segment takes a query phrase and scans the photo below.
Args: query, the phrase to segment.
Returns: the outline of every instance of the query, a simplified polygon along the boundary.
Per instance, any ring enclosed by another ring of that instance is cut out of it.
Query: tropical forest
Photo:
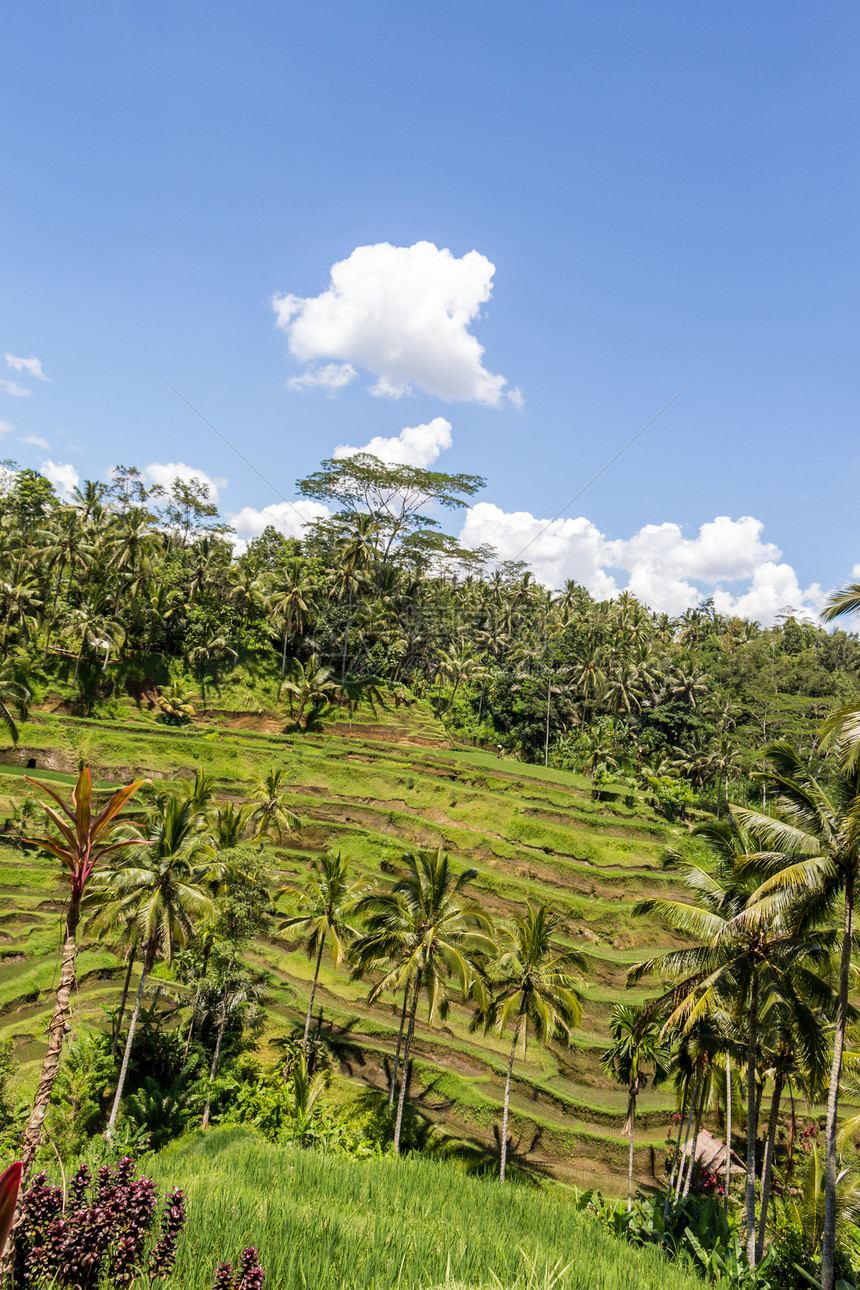
[[[9,1287],[177,1286],[189,1290],[481,1287],[530,1288],[854,1287],[860,1274],[860,1030],[854,909],[860,883],[860,644],[846,617],[860,608],[860,585],[847,581],[816,620],[786,611],[769,627],[718,612],[707,599],[677,616],[655,613],[629,593],[600,601],[574,580],[552,589],[490,547],[464,548],[447,530],[484,481],[361,454],[327,459],[296,490],[326,509],[296,540],[273,528],[239,543],[201,478],[154,485],[133,465],[59,495],[46,475],[7,461],[0,482],[0,1101],[2,1278]]]

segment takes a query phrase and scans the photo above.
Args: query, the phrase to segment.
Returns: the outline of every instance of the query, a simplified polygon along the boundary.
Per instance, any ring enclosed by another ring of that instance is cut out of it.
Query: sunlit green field
[[[686,1290],[702,1285],[695,1276],[653,1250],[637,1250],[607,1234],[593,1217],[575,1212],[569,1196],[462,1174],[451,1164],[414,1157],[362,1161],[260,1143],[244,1130],[222,1129],[199,1135],[162,1153],[154,1162],[155,1179],[164,1187],[181,1185],[187,1192],[189,1221],[178,1259],[176,1281],[185,1290],[210,1290],[214,1267],[223,1260],[235,1261],[245,1245],[257,1247],[270,1290],[410,1290],[442,1286],[544,1289],[566,1268],[560,1282],[569,1290]]]

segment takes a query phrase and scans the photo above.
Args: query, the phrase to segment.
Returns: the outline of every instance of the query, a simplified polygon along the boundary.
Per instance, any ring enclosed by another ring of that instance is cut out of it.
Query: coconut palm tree
[[[339,692],[339,685],[333,678],[333,671],[330,667],[322,666],[314,654],[305,665],[294,659],[291,676],[284,683],[283,688],[287,690],[291,716],[293,716],[293,699],[298,700],[298,711],[293,718],[297,726],[302,730],[307,727],[312,713],[334,699]]]
[[[249,818],[256,828],[258,837],[268,836],[280,840],[282,836],[298,826],[297,816],[286,806],[284,792],[284,778],[285,772],[283,768],[270,768],[264,776],[254,782],[254,793],[250,804],[252,808]]]
[[[785,902],[779,914],[758,904],[757,878],[744,863],[744,853],[755,850],[751,841],[740,834],[736,840],[726,839],[720,863],[712,873],[691,865],[684,877],[693,902],[657,899],[640,902],[634,912],[660,914],[678,931],[695,940],[695,945],[638,964],[628,974],[628,982],[653,973],[676,981],[665,997],[672,1005],[666,1025],[684,1030],[711,1012],[735,1008],[746,1020],[747,1068],[747,1144],[745,1224],[748,1257],[752,1266],[756,1260],[756,1154],[760,1028],[778,1000],[808,1000],[811,1007],[827,1008],[830,995],[814,968],[826,965],[830,953],[823,938],[814,936],[800,908],[789,917]],[[810,1059],[811,1035],[800,1029],[795,1040],[805,1058]],[[711,825],[715,837],[729,830],[730,825]]]
[[[135,919],[142,948],[142,969],[127,1036],[119,1078],[106,1132],[109,1138],[113,1133],[125,1085],[136,1026],[139,1018],[145,983],[159,954],[170,963],[176,946],[186,946],[193,932],[194,920],[212,911],[212,902],[207,890],[211,864],[211,848],[198,826],[198,814],[188,799],[165,795],[129,849],[123,866],[103,871],[93,888],[93,899],[104,901],[92,924],[96,929]]]
[[[537,906],[527,903],[525,911],[500,927],[501,952],[488,973],[489,1002],[483,1013],[486,1025],[502,1034],[513,1030],[505,1085],[500,1153],[500,1181],[505,1181],[510,1094],[513,1066],[517,1047],[525,1058],[529,1028],[544,1046],[556,1038],[570,1043],[571,1032],[581,1020],[581,1001],[576,989],[576,974],[584,971],[585,959],[577,950],[566,950],[553,942],[553,937],[562,920],[545,905]]]
[[[302,632],[309,616],[314,584],[309,574],[307,561],[300,557],[291,557],[276,575],[276,580],[270,587],[265,602],[266,612],[275,613],[282,617],[284,623],[280,680],[282,684],[285,679],[288,643],[294,628]]]
[[[13,709],[17,714],[18,720],[25,721],[29,712],[30,691],[18,679],[13,661],[6,659],[0,665],[0,725],[4,726],[12,740],[13,744],[17,744],[19,736],[18,726],[13,715]]]
[[[388,965],[369,995],[371,1003],[387,990],[412,988],[403,1053],[403,1069],[394,1128],[394,1151],[399,1154],[404,1104],[409,1081],[409,1063],[419,1000],[423,994],[428,1002],[428,1020],[446,1015],[450,997],[448,983],[453,976],[463,996],[469,994],[476,977],[478,960],[495,952],[491,920],[477,902],[463,899],[464,888],[478,875],[472,868],[455,875],[447,855],[441,851],[404,857],[408,871],[390,891],[371,895],[360,902],[359,912],[363,913],[377,963]],[[370,945],[365,948],[370,961]]]
[[[48,1047],[29,1120],[24,1134],[22,1154],[23,1176],[25,1182],[41,1140],[42,1127],[56,1076],[69,1013],[69,998],[75,982],[76,935],[81,913],[81,903],[99,865],[110,855],[128,844],[117,836],[120,823],[117,816],[144,781],[136,781],[118,790],[100,811],[94,810],[91,773],[86,766],[81,772],[72,795],[71,805],[66,804],[53,787],[28,778],[35,787],[54,801],[59,810],[40,802],[58,834],[25,839],[31,844],[58,858],[64,869],[63,879],[68,888],[63,956],[54,1012],[49,1029]]]
[[[315,956],[315,965],[305,1022],[302,1049],[307,1054],[311,1020],[323,952],[328,941],[335,966],[339,966],[356,931],[350,920],[361,891],[360,884],[350,881],[349,863],[338,851],[313,860],[304,884],[300,889],[284,887],[278,895],[289,894],[295,911],[280,922],[278,931],[302,928],[307,932],[305,949],[309,959]]]
[[[760,868],[769,874],[754,896],[769,918],[780,917],[801,895],[806,897],[820,916],[840,897],[844,898],[837,1010],[828,1094],[825,1145],[825,1215],[822,1242],[822,1286],[833,1290],[836,1242],[836,1204],[838,1169],[838,1107],[845,1038],[850,1012],[849,990],[857,890],[860,877],[860,765],[850,717],[843,712],[831,719],[826,728],[833,749],[827,779],[820,776],[819,767],[808,762],[788,743],[770,744],[764,751],[767,767],[761,776],[774,796],[768,814],[736,809],[737,818],[755,838],[762,853]]]
[[[628,1190],[627,1211],[632,1211],[635,1117],[638,1094],[647,1085],[646,1066],[652,1067],[652,1082],[655,1087],[669,1076],[671,1065],[671,1048],[661,1037],[661,1028],[652,1016],[629,1005],[618,1004],[613,1010],[609,1024],[614,1043],[601,1054],[600,1065],[605,1072],[627,1088],[628,1096],[627,1114],[623,1130],[629,1136],[628,1165]]]

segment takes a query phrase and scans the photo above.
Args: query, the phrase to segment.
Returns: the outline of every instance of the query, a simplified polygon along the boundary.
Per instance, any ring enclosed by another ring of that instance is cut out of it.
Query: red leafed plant
[[[16,1162],[7,1168],[0,1177],[0,1256],[2,1256],[12,1226],[20,1184],[22,1169],[21,1162]]]

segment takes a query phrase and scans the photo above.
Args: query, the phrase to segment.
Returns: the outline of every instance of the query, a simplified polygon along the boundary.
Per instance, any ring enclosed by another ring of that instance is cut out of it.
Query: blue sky
[[[572,575],[602,595],[629,586],[655,607],[676,612],[702,595],[768,621],[785,605],[814,607],[857,565],[858,405],[858,8],[850,3],[595,4],[399,3],[61,3],[5,8],[0,96],[0,356],[0,455],[50,471],[58,481],[101,477],[113,463],[135,463],[164,479],[178,463],[218,481],[219,503],[248,537],[270,519],[292,532],[298,520],[166,386],[169,379],[284,492],[336,448],[414,433],[379,451],[487,476],[487,487],[465,521],[464,537],[515,556],[527,541],[537,573],[553,586]],[[553,527],[544,527],[606,462],[691,379],[695,383]]]

